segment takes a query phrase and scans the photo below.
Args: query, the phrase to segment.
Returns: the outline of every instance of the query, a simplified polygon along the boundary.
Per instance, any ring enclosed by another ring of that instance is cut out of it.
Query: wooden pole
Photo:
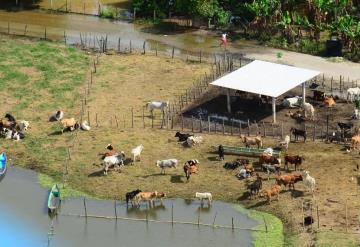
[[[345,205],[345,213],[346,227],[346,232],[348,232],[348,205],[347,200],[346,198]]]
[[[172,60],[174,57],[174,46],[172,49]]]
[[[233,118],[231,118],[231,130],[230,128],[231,135],[233,135],[233,131],[234,123]]]
[[[173,208],[174,210],[174,207],[172,203],[171,214],[171,222],[173,227],[174,223],[174,213],[172,212],[174,212]]]
[[[116,200],[114,200],[114,205],[115,217],[117,220],[117,211],[116,204]]]
[[[208,116],[208,133],[212,132],[211,131],[211,127],[210,116]]]
[[[225,128],[224,119],[222,119],[222,132],[224,136],[225,134]]]
[[[181,115],[181,126],[182,132],[184,129],[184,122],[183,115]]]
[[[247,124],[248,132],[248,136],[250,136],[250,121],[248,118]]]
[[[98,127],[98,116],[96,112],[96,127]]]
[[[8,34],[10,34],[10,22],[8,22]]]
[[[234,218],[232,216],[232,230],[234,230]]]
[[[27,28],[27,24],[25,24],[24,32],[24,36],[26,36]]]
[[[191,120],[191,127],[193,133],[194,131],[194,118],[192,115]]]
[[[47,31],[45,26],[44,33],[44,38],[46,41],[47,37]]]
[[[121,46],[121,39],[119,36],[118,41],[118,53],[120,53],[121,49],[120,44]]]
[[[215,221],[217,216],[217,212],[215,212],[215,216],[214,217],[212,226],[215,227]]]
[[[90,125],[91,125],[90,120],[90,113],[91,112],[87,111],[88,123]]]
[[[85,212],[85,216],[87,219],[87,213],[86,200],[84,196],[83,201],[83,203]]]
[[[318,230],[320,228],[320,224],[319,215],[319,209],[317,204],[317,220]]]
[[[265,230],[267,234],[268,232],[268,228],[267,223],[264,216],[263,217],[264,224],[265,226]]]
[[[143,107],[142,112],[143,126],[144,129],[145,127],[145,117],[144,113],[145,107]]]
[[[143,43],[143,54],[145,54],[146,50],[145,52],[146,42],[145,40]]]
[[[156,43],[155,51],[156,57],[158,54],[158,43]]]
[[[132,43],[130,39],[129,50],[131,54],[132,52]]]
[[[132,128],[134,128],[134,115],[133,106],[131,109],[132,125]]]
[[[153,111],[151,111],[151,128],[155,127],[154,126],[154,118]]]
[[[199,208],[198,213],[198,220],[197,218],[198,228],[200,225],[200,220],[201,208]]]
[[[200,128],[199,132],[202,133],[202,119],[200,115],[199,118],[199,130]]]
[[[115,118],[115,120],[117,128],[119,128],[119,125],[118,120],[116,115],[114,116]]]

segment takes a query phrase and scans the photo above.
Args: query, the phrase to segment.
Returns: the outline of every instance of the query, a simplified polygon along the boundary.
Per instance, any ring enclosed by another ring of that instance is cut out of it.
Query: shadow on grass
[[[170,182],[173,183],[184,183],[184,181],[182,181],[182,177],[185,177],[182,175],[172,175],[170,179]]]
[[[155,173],[153,174],[141,176],[137,176],[135,177],[140,177],[145,179],[150,177],[165,176],[168,174]]]
[[[266,205],[269,205],[269,202],[266,200],[262,200],[260,201],[259,201],[256,203],[248,207],[248,209],[251,209],[259,207]]]
[[[62,132],[60,131],[55,131],[47,135],[50,136],[62,135]]]
[[[250,199],[250,192],[249,191],[245,191],[241,196],[236,199],[239,201],[241,201]]]
[[[291,190],[291,196],[294,198],[303,197],[304,196],[304,192],[302,191],[297,190],[295,189],[296,190]]]
[[[218,156],[211,156],[207,158],[209,161],[220,161],[218,158]]]
[[[89,174],[88,177],[97,177],[104,176],[104,170],[102,169],[100,170],[99,170]]]

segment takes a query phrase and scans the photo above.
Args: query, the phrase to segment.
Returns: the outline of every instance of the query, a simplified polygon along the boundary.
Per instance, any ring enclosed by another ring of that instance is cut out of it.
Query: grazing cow
[[[169,168],[174,167],[172,168],[177,168],[178,160],[176,159],[168,159],[166,160],[157,160],[155,164],[156,164],[156,166],[161,168],[161,174],[165,174],[165,168]]]
[[[298,155],[295,156],[285,155],[284,159],[285,165],[286,170],[289,170],[288,163],[296,165],[295,166],[295,172],[297,169],[297,167],[301,165],[303,160],[305,160],[304,158]]]
[[[218,150],[219,159],[222,160],[224,160],[224,149],[222,145],[219,145]]]
[[[257,145],[258,149],[259,148],[263,146],[262,140],[260,135],[256,136],[257,137],[253,137],[243,136],[241,134],[240,138],[242,138],[243,144],[244,142],[246,147],[250,147],[252,145]]]
[[[275,165],[269,164],[262,164],[262,167],[263,171],[266,171],[268,175],[268,180],[269,178],[270,173],[277,173],[277,175],[280,175],[280,168],[281,168],[280,164],[273,164]]]
[[[358,134],[354,135],[351,139],[351,145],[352,149],[356,149],[355,148],[357,149],[358,145],[360,142],[360,134]]]
[[[302,97],[296,96],[295,97],[289,98],[284,99],[282,103],[283,106],[292,108],[298,106],[302,99]]]
[[[198,165],[199,164],[198,160],[190,160],[186,162],[183,167],[184,172],[187,179],[187,181],[189,181],[190,175],[193,174],[197,174],[199,170]]]
[[[295,136],[295,140],[298,141],[298,137],[301,136],[303,137],[305,143],[307,136],[307,132],[304,130],[300,130],[292,127],[290,130],[291,133]]]
[[[210,206],[212,201],[212,194],[209,192],[196,192],[195,195],[196,198],[200,200],[201,200],[201,205],[203,205],[203,200],[207,200],[208,201],[208,205]]]
[[[87,121],[85,119],[81,124],[80,126],[82,130],[87,131],[89,131],[91,128]]]
[[[186,141],[187,145],[191,147],[192,146],[196,146],[194,145],[201,144],[203,142],[203,138],[200,136],[192,136],[188,137]]]
[[[153,110],[156,109],[160,109],[163,113],[165,109],[169,106],[169,102],[167,101],[168,102],[160,101],[151,101],[153,102],[148,102],[146,103],[146,107],[150,110],[151,114],[153,114]]]
[[[265,189],[260,192],[260,196],[266,197],[268,202],[269,202],[270,205],[271,202],[271,198],[276,195],[278,200],[279,196],[279,194],[281,190],[281,186],[280,186],[276,184],[275,184],[273,185],[272,185],[271,189]]]
[[[132,161],[132,165],[136,160],[138,158],[140,162],[141,158],[141,153],[144,147],[142,144],[136,147],[137,148],[132,149],[131,153],[133,158]]]
[[[143,192],[139,189],[129,192],[127,192],[125,196],[126,198],[126,206],[127,204],[127,207],[130,200],[133,207],[133,201],[135,197],[138,193]]]
[[[360,96],[360,88],[358,87],[354,87],[356,88],[348,88],[347,91],[347,101],[351,101],[351,102],[356,99]]]
[[[288,175],[283,175],[276,178],[276,183],[281,186],[281,185],[287,186],[289,187],[289,189],[292,187],[294,191],[294,184],[300,181],[303,181],[302,176],[297,174],[290,174]]]
[[[250,192],[250,199],[253,195],[257,195],[262,188],[262,179],[257,173],[257,177],[255,181],[249,185],[248,184],[247,188]]]
[[[309,113],[310,116],[310,119],[313,120],[314,120],[314,116],[315,110],[313,106],[309,103],[305,102],[303,105],[304,113],[306,118],[307,117]]]
[[[125,165],[124,164],[125,155],[123,151],[122,150],[121,154],[116,154],[112,156],[108,156],[103,159],[104,169],[104,175],[107,175],[109,168],[113,166],[117,172],[121,165]]]
[[[288,148],[290,141],[290,136],[288,135],[286,135],[284,139],[284,140],[279,143],[280,147],[285,146],[285,149],[288,150]]]
[[[53,122],[62,120],[64,116],[64,112],[60,110],[59,110],[53,114],[49,119],[50,122]]]
[[[313,99],[316,101],[323,101],[325,98],[325,93],[323,91],[317,90],[313,90]]]
[[[72,131],[79,128],[80,126],[77,121],[73,118],[68,118],[70,119],[64,119],[60,120],[60,122],[62,126],[61,132],[63,133],[65,129],[70,129],[70,131]]]
[[[267,163],[265,164],[270,164],[274,165],[275,164],[279,164],[280,166],[281,162],[281,159],[279,158],[277,158],[268,154],[264,153],[262,153],[261,155],[260,153],[259,159],[259,163],[262,164]]]
[[[302,172],[303,182],[304,184],[307,188],[308,189],[313,193],[315,189],[315,180],[314,178],[310,176],[308,171],[304,171]]]
[[[325,106],[330,107],[332,107],[336,105],[336,103],[333,97],[331,96],[326,96],[323,102],[325,105]]]
[[[247,159],[237,159],[231,162],[226,162],[223,167],[223,168],[228,169],[234,170],[239,167],[242,166],[249,164],[249,160]]]
[[[179,142],[183,142],[187,140],[189,137],[193,136],[193,134],[189,134],[185,133],[184,134],[179,132],[176,132],[175,137],[177,137]]]

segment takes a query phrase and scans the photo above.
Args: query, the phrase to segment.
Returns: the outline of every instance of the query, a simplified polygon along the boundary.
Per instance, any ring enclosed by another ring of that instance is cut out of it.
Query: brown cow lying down
[[[260,192],[260,196],[262,197],[266,197],[268,202],[270,203],[271,202],[271,198],[276,195],[278,200],[279,196],[279,194],[281,190],[281,186],[280,186],[276,184],[275,184],[273,185],[272,185],[271,189],[265,189]]]
[[[144,201],[148,201],[150,206],[151,206],[151,203],[153,203],[155,199],[159,199],[162,200],[162,198],[166,197],[166,194],[162,192],[159,192],[155,191],[153,192],[140,192],[135,196],[134,200],[138,206],[140,206],[140,202]]]
[[[286,186],[289,186],[289,190],[292,186],[294,190],[294,184],[298,182],[303,180],[301,175],[295,174],[290,174],[288,175],[283,175],[276,178],[276,184],[280,186],[283,185],[284,185],[286,189]]]

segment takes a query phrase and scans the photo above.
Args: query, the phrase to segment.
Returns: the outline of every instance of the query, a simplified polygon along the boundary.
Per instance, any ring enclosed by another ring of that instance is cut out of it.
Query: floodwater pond
[[[57,216],[50,218],[47,212],[46,204],[48,191],[40,186],[35,172],[12,166],[0,184],[0,218],[1,246],[12,247],[31,247],[48,246],[59,247],[138,246],[196,246],[200,247],[223,246],[252,246],[252,230],[229,229],[207,226],[200,226],[188,224],[151,222],[151,220],[162,221],[170,221],[172,208],[174,221],[197,222],[199,215],[201,223],[212,225],[215,217],[215,225],[231,226],[231,222],[233,217],[235,227],[244,228],[253,228],[260,223],[248,217],[247,213],[236,211],[235,205],[216,201],[208,208],[206,202],[202,208],[198,200],[168,199],[157,203],[150,209],[144,204],[139,208],[127,208],[124,202],[117,201],[116,206],[116,212],[118,217],[137,219],[149,219],[149,222],[143,221],[104,219],[97,218],[72,216],[71,215],[84,215],[84,203],[82,198],[75,198],[62,200],[61,209]],[[86,199],[87,215],[98,215],[114,217],[115,212],[114,201]]]

